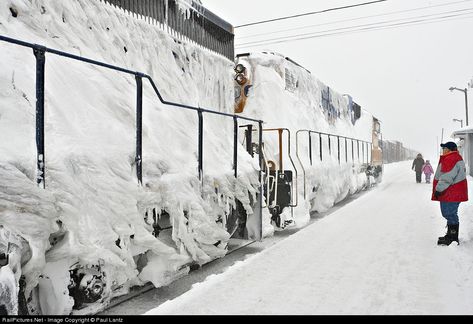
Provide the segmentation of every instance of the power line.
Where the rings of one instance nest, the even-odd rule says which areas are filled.
[[[350,5],[339,7],[331,8],[319,11],[315,11],[306,13],[283,17],[266,20],[250,23],[245,24],[233,27],[236,28],[234,29],[239,28],[246,27],[255,25],[284,20],[301,17],[311,15],[329,12],[332,11],[347,9],[362,6],[364,6],[386,1],[388,0],[377,0],[375,1],[367,2],[358,4]]]
[[[237,45],[234,47],[239,48],[253,46],[259,46],[284,43],[301,40],[331,36],[363,32],[374,30],[391,29],[406,26],[411,26],[444,21],[448,21],[463,18],[472,18],[473,16],[465,16],[473,14],[473,8],[461,10],[462,11],[469,11],[463,13],[438,17],[434,17],[426,19],[416,19],[419,18],[424,18],[430,15],[409,18],[418,20],[411,20],[406,22],[390,24],[386,25],[386,23],[403,21],[407,19],[394,20],[385,22],[374,23],[334,29],[320,31],[312,33],[289,36],[260,41],[256,41]]]
[[[309,36],[326,32],[330,32],[343,30],[347,30],[356,28],[363,27],[373,26],[402,21],[415,19],[432,17],[434,19],[440,17],[433,17],[434,16],[448,14],[463,12],[471,13],[470,12],[473,8],[465,8],[467,9],[462,9],[443,12],[438,13],[407,18],[402,18],[366,24],[351,26],[319,31],[316,31],[308,33],[292,35],[262,40],[238,44],[235,46],[252,45],[262,43],[270,42],[287,39],[289,40],[296,37]]]
[[[314,27],[318,27],[327,25],[338,24],[338,23],[354,21],[377,17],[388,16],[397,14],[410,12],[447,6],[473,1],[473,0],[461,0],[463,1],[450,2],[431,6],[421,7],[403,10],[380,14],[360,17],[340,20],[319,24],[299,27],[263,33],[251,35],[240,37],[236,36],[240,40],[248,38],[252,38],[260,36],[270,35],[275,34],[292,31],[306,29]]]
[[[310,39],[341,35],[351,34],[355,33],[373,31],[387,29],[393,29],[402,27],[407,26],[413,26],[454,20],[465,19],[473,18],[473,16],[466,16],[466,13],[461,15],[455,15],[447,17],[438,17],[434,19],[425,20],[421,21],[414,21],[382,26],[371,27],[331,33],[310,36],[308,37],[297,38],[272,42],[268,43],[262,43],[250,45],[250,46],[257,47],[265,45],[277,44]],[[463,17],[452,18],[457,16],[461,16]],[[245,47],[249,47],[247,46],[240,46],[240,48]]]

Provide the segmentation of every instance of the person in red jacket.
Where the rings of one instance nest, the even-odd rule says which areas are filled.
[[[459,243],[458,235],[459,231],[459,224],[458,209],[461,202],[468,201],[468,187],[466,175],[466,169],[464,161],[458,151],[457,145],[453,142],[449,142],[441,145],[443,152],[438,165],[433,184],[433,191],[432,200],[440,202],[442,216],[447,220],[447,235],[438,239],[438,245],[449,245],[453,242]]]

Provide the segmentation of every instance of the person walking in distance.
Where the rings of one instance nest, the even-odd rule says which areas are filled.
[[[423,167],[422,170],[423,174],[424,173],[426,181],[426,183],[430,184],[432,174],[434,174],[434,171],[432,165],[431,165],[429,160],[426,160],[426,162]]]
[[[416,181],[417,183],[421,183],[422,181],[422,169],[425,163],[425,162],[421,154],[418,154],[415,160],[413,161],[412,168],[416,173]]]
[[[445,236],[438,239],[438,245],[449,245],[455,241],[459,246],[459,224],[458,209],[461,202],[468,201],[468,187],[466,175],[466,168],[463,159],[458,151],[457,145],[453,142],[449,142],[441,145],[443,151],[435,176],[433,184],[433,190],[432,201],[439,201],[442,215],[447,221],[447,232]]]

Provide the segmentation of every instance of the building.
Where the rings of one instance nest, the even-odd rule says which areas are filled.
[[[453,137],[459,140],[459,149],[465,161],[467,171],[470,176],[473,176],[473,127],[469,127],[463,128],[459,130],[454,132],[452,136]]]

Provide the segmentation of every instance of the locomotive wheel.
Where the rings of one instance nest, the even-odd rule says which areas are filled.
[[[71,270],[71,282],[69,286],[69,291],[75,302],[74,309],[80,309],[84,307],[84,304],[89,304],[97,302],[104,297],[105,287],[106,287],[105,278],[105,273],[102,272],[99,266],[87,269],[81,267]]]

